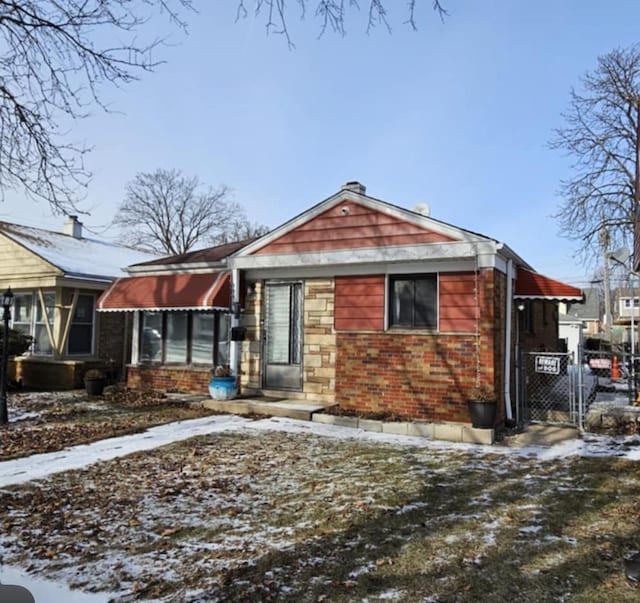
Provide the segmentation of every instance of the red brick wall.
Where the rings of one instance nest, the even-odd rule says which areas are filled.
[[[504,314],[505,276],[493,270],[482,270],[478,276],[480,312],[479,341],[475,333],[434,333],[393,329],[386,332],[341,332],[337,333],[336,400],[341,407],[359,411],[388,412],[403,416],[431,421],[470,421],[466,404],[476,384],[478,367],[480,372],[480,384],[496,388],[500,422],[503,417],[503,398],[501,383],[502,368],[499,364],[504,361],[504,328],[500,323]]]
[[[204,396],[208,396],[208,388],[212,374],[210,369],[181,368],[142,366],[128,366],[127,371],[127,387],[137,389],[144,389],[149,388],[161,391],[172,392],[182,392],[202,394]]]

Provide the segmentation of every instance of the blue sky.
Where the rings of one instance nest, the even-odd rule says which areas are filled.
[[[236,2],[199,2],[199,15],[189,15],[189,35],[173,31],[171,44],[156,54],[167,63],[124,89],[103,91],[116,113],[102,114],[97,110],[69,133],[69,139],[93,146],[86,165],[95,175],[81,208],[91,213],[81,218],[88,227],[108,239],[117,233],[103,230],[115,214],[126,183],[141,171],[175,167],[212,185],[226,184],[254,221],[274,227],[336,192],[345,181],[360,180],[371,195],[405,207],[429,203],[433,217],[504,241],[541,273],[584,287],[590,272],[573,259],[574,243],[558,236],[558,222],[552,218],[560,201],[557,193],[560,179],[570,176],[568,159],[546,147],[554,128],[563,125],[561,114],[567,108],[571,86],[579,86],[580,75],[595,67],[598,55],[639,42],[640,3],[634,1],[546,0],[535,2],[445,0],[451,14],[443,24],[423,0],[417,32],[402,24],[406,4],[388,0],[393,34],[381,27],[366,35],[365,13],[350,12],[346,38],[328,32],[318,40],[319,24],[309,16],[305,22],[296,19],[296,3],[291,3],[290,29],[297,48],[290,50],[282,36],[267,36],[262,22],[249,18],[235,23]],[[13,196],[0,206],[1,219],[58,230],[64,219],[51,215],[48,205]],[[172,29],[164,23],[156,25],[160,34]]]

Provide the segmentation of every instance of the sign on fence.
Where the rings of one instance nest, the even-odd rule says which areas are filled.
[[[535,372],[538,373],[558,375],[560,374],[561,362],[561,358],[558,356],[535,356]]]
[[[589,358],[589,364],[590,368],[595,369],[611,369],[612,363],[611,358]]]

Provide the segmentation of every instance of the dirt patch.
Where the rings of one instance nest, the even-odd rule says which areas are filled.
[[[104,396],[89,396],[83,391],[44,393],[15,392],[9,395],[9,413],[10,423],[0,427],[0,460],[4,460],[60,450],[70,446],[85,444],[102,439],[140,432],[150,427],[170,422],[212,415],[216,412],[192,405],[193,397],[181,398],[147,390],[132,390],[116,387],[106,388]]]

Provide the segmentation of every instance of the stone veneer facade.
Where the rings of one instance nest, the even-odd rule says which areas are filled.
[[[308,279],[304,280],[303,322],[303,388],[301,392],[285,392],[288,397],[331,403],[335,401],[336,334],[333,327],[334,319],[334,280],[330,279]],[[262,389],[262,366],[261,359],[263,282],[252,283],[252,293],[246,297],[243,318],[246,333],[241,352],[241,390],[247,393],[254,393]]]

